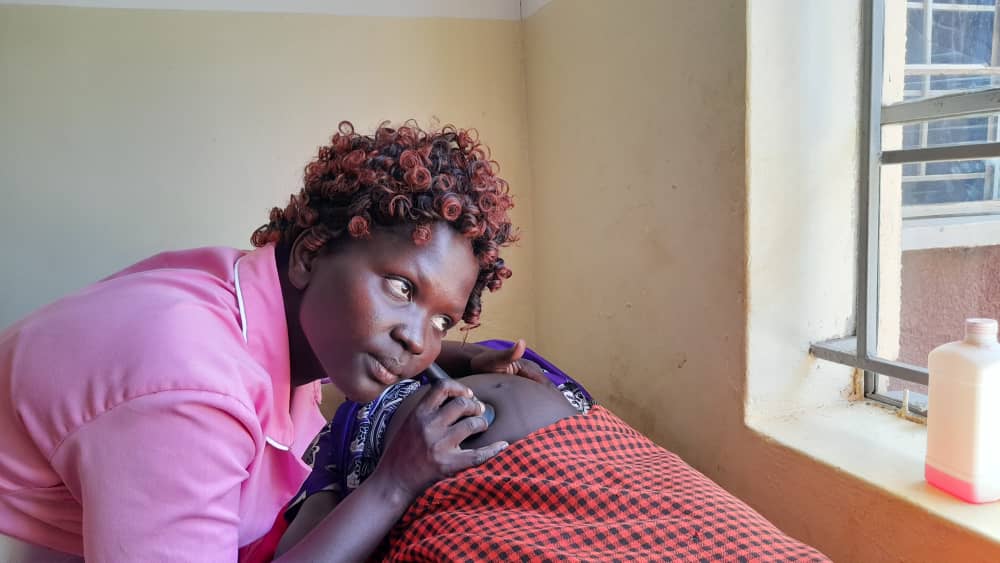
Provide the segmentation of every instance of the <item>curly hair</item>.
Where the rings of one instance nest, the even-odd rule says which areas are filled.
[[[412,119],[395,129],[385,121],[370,135],[357,134],[349,121],[341,122],[329,145],[320,147],[316,158],[305,167],[303,188],[291,197],[286,208],[274,207],[270,213],[269,222],[256,230],[250,241],[257,248],[272,243],[290,246],[304,233],[303,243],[309,252],[318,252],[329,243],[345,236],[360,238],[369,236],[373,227],[412,224],[414,243],[422,244],[430,240],[432,223],[443,221],[470,240],[479,265],[478,276],[462,318],[471,328],[479,325],[483,289],[497,291],[512,273],[499,256],[499,249],[518,240],[507,213],[513,206],[508,183],[497,175],[499,165],[490,158],[489,148],[479,142],[477,132],[448,125],[437,131],[423,131]]]

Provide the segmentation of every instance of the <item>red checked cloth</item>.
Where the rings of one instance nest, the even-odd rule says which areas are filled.
[[[598,406],[586,415],[573,416],[529,435],[481,466],[435,484],[420,497],[391,532],[385,558],[394,561],[703,561],[745,562],[756,561],[830,561],[818,551],[787,536],[759,514],[672,454],[644,437],[608,411]]]

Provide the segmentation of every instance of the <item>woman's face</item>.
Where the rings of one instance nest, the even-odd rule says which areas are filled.
[[[448,330],[460,322],[478,274],[478,265],[470,241],[444,223],[433,225],[431,240],[419,246],[412,241],[412,226],[372,229],[371,236],[365,239],[349,239],[337,244],[333,250],[321,252],[299,276],[305,281],[299,319],[305,337],[327,376],[349,399],[361,402],[373,400],[388,386],[401,379],[414,377],[427,368],[439,353],[442,340]],[[293,256],[292,269],[302,267]]]

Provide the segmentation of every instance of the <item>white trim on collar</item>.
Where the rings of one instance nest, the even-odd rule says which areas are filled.
[[[284,451],[289,451],[291,447],[280,443],[269,436],[265,436],[266,442],[277,449]]]
[[[240,284],[239,265],[243,258],[242,256],[234,263],[234,283],[240,317],[242,335],[245,342],[248,342],[247,323],[245,308],[243,297]]]
[[[241,330],[244,341],[248,343],[248,327],[244,301],[240,284],[239,267],[240,263],[244,257],[240,257],[234,264],[234,284],[239,312],[240,316]],[[281,443],[269,436],[265,435],[265,439],[266,443],[282,451],[290,451],[290,446]]]

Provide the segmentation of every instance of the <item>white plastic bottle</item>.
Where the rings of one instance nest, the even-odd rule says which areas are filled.
[[[925,478],[931,484],[967,502],[982,503],[1000,499],[1000,345],[997,340],[998,322],[992,319],[967,319],[964,340],[941,345],[930,352],[928,360],[929,371],[927,449],[925,464]]]

